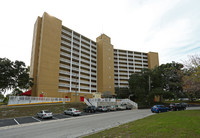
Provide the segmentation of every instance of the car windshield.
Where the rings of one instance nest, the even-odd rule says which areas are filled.
[[[52,113],[49,111],[43,111],[46,113]]]
[[[164,107],[164,105],[159,105],[159,107]]]

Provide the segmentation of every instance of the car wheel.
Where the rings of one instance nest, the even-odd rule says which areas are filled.
[[[158,110],[158,113],[161,113],[161,110]]]

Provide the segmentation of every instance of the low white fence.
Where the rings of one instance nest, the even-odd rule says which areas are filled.
[[[44,97],[40,97],[24,96],[9,96],[9,98],[8,105],[12,105],[25,104],[44,103],[49,103],[64,102],[70,102],[70,98],[56,98]]]
[[[97,107],[98,105],[98,103],[103,102],[108,102],[106,104],[112,103],[116,102],[115,103],[119,105],[122,104],[127,104],[128,103],[134,106],[134,108],[138,109],[138,104],[134,102],[129,99],[122,99],[108,98],[91,98],[93,99],[89,99],[89,103]]]
[[[138,104],[129,99],[117,99],[117,102],[120,104],[124,104],[128,103],[132,105],[137,109],[138,109]]]

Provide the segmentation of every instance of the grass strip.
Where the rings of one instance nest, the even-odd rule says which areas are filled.
[[[169,112],[157,114],[136,121],[125,124],[94,134],[84,137],[87,138],[139,138],[143,137],[154,138],[161,138],[159,137],[166,138],[172,137],[175,138],[185,138],[183,137],[189,138],[187,137],[194,138],[200,138],[200,110],[190,110],[186,111]]]

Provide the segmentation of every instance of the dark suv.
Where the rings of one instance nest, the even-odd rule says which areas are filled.
[[[96,107],[94,106],[87,106],[84,110],[85,112],[89,112],[94,113],[96,112]]]
[[[180,103],[174,103],[169,105],[169,109],[173,111],[176,111],[179,110],[177,111],[181,110],[185,110],[186,108],[186,106],[184,104]]]

